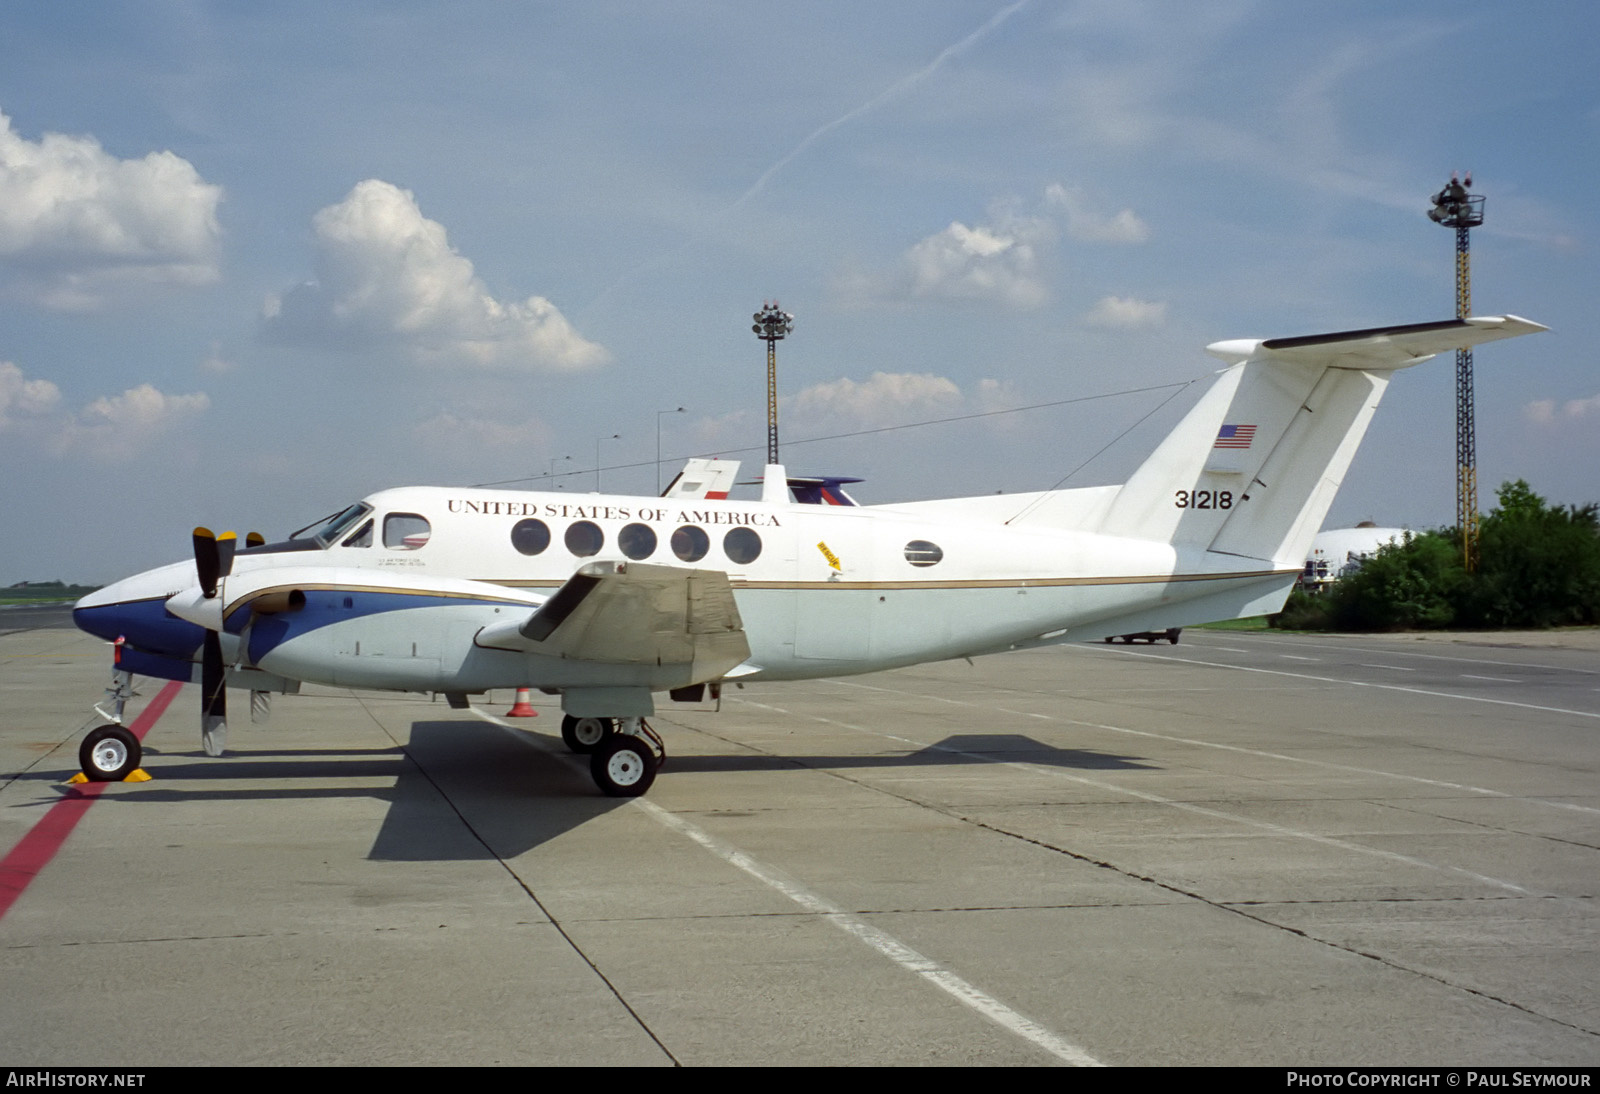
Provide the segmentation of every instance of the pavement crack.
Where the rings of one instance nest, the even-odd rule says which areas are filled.
[[[613,982],[571,934],[563,923],[520,876],[466,815],[458,804],[411,753],[406,743],[396,738],[372,711],[363,697],[355,696],[363,710],[376,726],[395,743],[412,767],[423,777],[455,815],[469,834],[501,868],[518,888],[522,890],[575,954],[593,973],[645,1034],[655,1043],[676,1068],[683,1064],[649,1025]]]

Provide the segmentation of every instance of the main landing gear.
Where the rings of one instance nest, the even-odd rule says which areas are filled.
[[[648,790],[665,758],[664,742],[643,718],[620,718],[576,717],[568,715],[563,718],[562,739],[573,753],[590,755],[591,774],[599,788],[607,795],[617,797],[634,797],[642,795]]]

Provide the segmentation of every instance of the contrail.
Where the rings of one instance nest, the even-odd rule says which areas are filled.
[[[981,41],[1032,0],[1016,0],[992,16],[981,26],[956,43],[947,47],[925,66],[901,79],[868,101],[816,129],[785,155],[768,167],[742,195],[714,216],[722,216],[737,209],[763,190],[774,176],[803,152],[826,134],[871,111],[924,81],[951,60]],[[598,294],[581,312],[586,318],[622,285],[645,270],[668,262],[673,256],[669,254],[639,263]]]
[[[903,78],[867,102],[816,129],[789,152],[772,165],[735,201],[724,212],[736,209],[762,190],[771,178],[806,149],[829,132],[867,113],[925,80],[949,61],[986,37],[1031,0],[1017,0],[995,14],[980,27],[956,43],[946,48],[921,69]]]

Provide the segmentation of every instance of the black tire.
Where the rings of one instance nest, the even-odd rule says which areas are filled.
[[[635,797],[643,795],[653,782],[658,764],[647,743],[631,735],[613,734],[591,754],[591,773],[598,787],[607,795],[617,797]]]
[[[1181,628],[1172,628],[1167,631],[1166,636],[1170,644],[1174,646],[1178,644],[1181,632]]]
[[[1106,636],[1103,641],[1107,644],[1113,643],[1115,636]]]
[[[80,768],[89,780],[97,782],[120,781],[139,768],[142,758],[142,745],[132,732],[119,725],[103,725],[87,734],[79,749]]]
[[[562,723],[562,738],[569,750],[577,754],[591,754],[613,736],[615,725],[613,719],[589,717],[581,718],[570,715],[564,715]]]

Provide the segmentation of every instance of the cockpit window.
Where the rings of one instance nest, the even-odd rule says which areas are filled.
[[[358,547],[363,548],[372,546],[373,523],[369,520],[355,533],[345,539],[341,545],[345,547]]]
[[[416,550],[426,545],[431,535],[431,526],[429,521],[421,515],[412,513],[390,513],[384,520],[383,542],[385,547],[400,550]]]
[[[363,503],[356,503],[330,518],[311,535],[324,548],[338,542],[343,535],[356,525],[358,521],[370,512],[370,507]],[[291,535],[291,540],[299,538],[307,529],[303,528]]]

